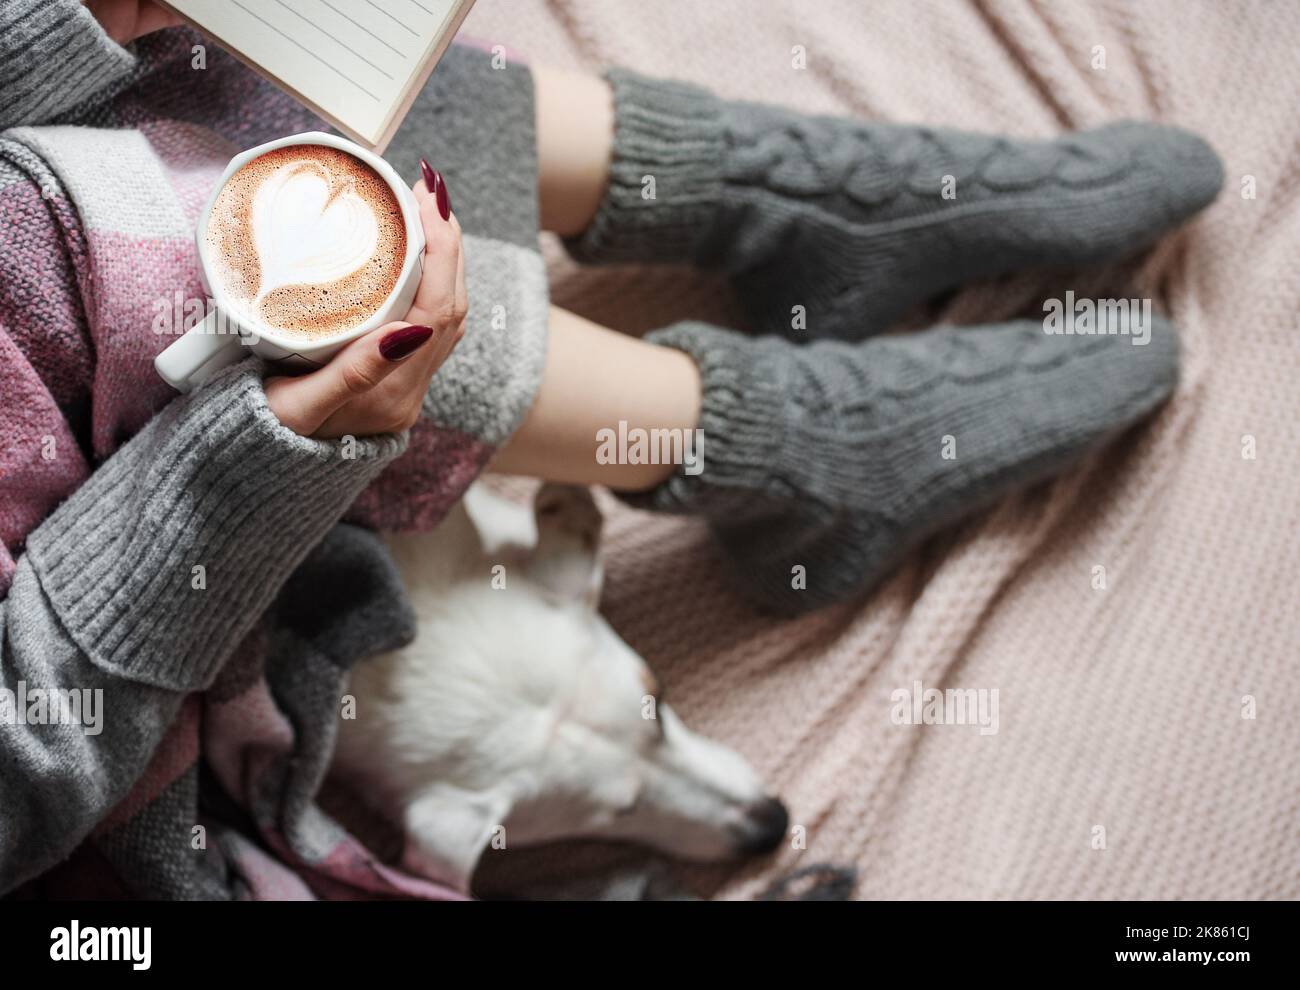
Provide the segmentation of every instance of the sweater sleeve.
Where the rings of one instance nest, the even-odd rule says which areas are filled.
[[[0,0],[0,131],[18,125],[34,125],[48,122],[71,108],[94,101],[96,96],[130,77],[136,66],[135,56],[107,36],[91,12],[78,0]]]
[[[29,536],[0,615],[0,892],[10,889],[67,856],[140,776],[186,693],[206,688],[294,570],[363,489],[405,446],[404,435],[333,443],[299,437],[280,425],[268,408],[255,361],[231,368],[203,388],[171,403]],[[49,713],[52,690],[82,705],[81,724],[41,722],[41,703]]]

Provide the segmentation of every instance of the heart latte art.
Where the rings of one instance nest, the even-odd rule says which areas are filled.
[[[294,145],[263,154],[236,171],[218,195],[208,221],[206,237],[212,267],[236,316],[282,331],[315,339],[345,332],[364,324],[382,307],[398,281],[406,254],[405,222],[394,191],[374,170],[351,154],[323,145]]]

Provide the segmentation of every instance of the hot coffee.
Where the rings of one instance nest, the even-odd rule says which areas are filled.
[[[236,171],[218,194],[207,223],[206,238],[211,273],[219,279],[229,307],[243,321],[314,340],[345,332],[361,326],[380,310],[398,282],[404,265],[407,242],[403,213],[393,189],[375,170],[351,154],[328,146],[307,144],[282,147],[257,157]]]

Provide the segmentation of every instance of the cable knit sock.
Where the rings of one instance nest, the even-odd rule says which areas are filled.
[[[1146,345],[1119,316],[1107,318],[1108,335],[1048,335],[1038,320],[977,327],[945,327],[906,336],[883,336],[856,345],[825,341],[800,345],[771,336],[755,338],[699,323],[678,323],[647,338],[691,354],[702,374],[703,471],[693,477],[683,473],[628,501],[643,507],[703,515],[710,521],[742,585],[760,606],[789,615],[868,591],[885,577],[907,551],[944,526],[1064,467],[1095,443],[1144,415],[1168,395],[1177,377],[1178,349],[1174,327],[1153,315]]]
[[[702,88],[614,70],[608,75],[615,95],[616,122],[610,187],[589,229],[568,244],[578,260],[689,262],[735,274],[740,295],[756,330],[789,334],[799,306],[806,324],[800,336],[858,339],[884,329],[911,305],[969,280],[1029,268],[1075,266],[1121,256],[1150,244],[1213,200],[1222,182],[1222,167],[1212,148],[1193,134],[1168,126],[1126,122],[1045,141],[1025,141],[930,128],[806,116],[773,107],[722,101]]]

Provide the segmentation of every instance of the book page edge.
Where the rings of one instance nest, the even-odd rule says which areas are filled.
[[[420,73],[404,88],[401,99],[381,127],[378,138],[372,150],[382,155],[406,117],[432,73],[454,40],[466,18],[474,6],[475,0],[457,0],[457,6],[432,51],[425,59]]]
[[[304,106],[342,132],[350,139],[372,151],[380,154],[397,128],[391,123],[395,116],[398,124],[414,98],[414,94],[404,98],[399,107],[404,107],[402,115],[392,115],[382,123],[372,136],[359,132],[322,108],[299,91],[252,59],[219,35],[203,27],[163,0],[154,1],[182,19],[184,23],[217,44],[259,75],[290,95]],[[454,36],[453,31],[448,33],[448,42],[438,46],[436,57],[422,74],[422,81],[412,89],[417,93]],[[390,128],[390,133],[385,134],[385,127]],[[472,6],[472,0],[465,5]],[[455,24],[459,28],[459,18]]]

